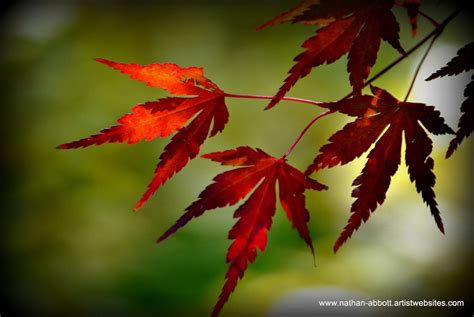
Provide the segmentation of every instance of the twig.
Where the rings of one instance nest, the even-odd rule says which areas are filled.
[[[274,97],[273,96],[253,95],[234,94],[232,93],[225,93],[225,97],[235,98],[254,99],[265,99],[270,100]],[[310,104],[313,105],[320,106],[321,102],[300,98],[290,97],[283,97],[282,100],[297,102]]]
[[[326,116],[335,112],[335,110],[329,110],[327,111],[322,113],[313,118],[305,127],[301,132],[297,138],[289,148],[283,157],[285,159],[293,150],[301,140],[305,134],[314,123],[320,119]]]
[[[438,33],[438,34],[434,36],[429,45],[423,56],[420,61],[417,67],[412,80],[410,84],[409,88],[406,95],[404,99],[404,101],[405,103],[408,99],[413,88],[420,70],[425,60],[433,46],[433,45],[441,33]]]

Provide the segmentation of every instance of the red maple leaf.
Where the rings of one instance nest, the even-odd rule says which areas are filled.
[[[453,133],[452,129],[444,123],[443,119],[434,107],[419,103],[401,102],[384,90],[375,87],[371,87],[374,96],[360,95],[334,103],[329,103],[324,106],[358,118],[328,138],[330,142],[322,147],[319,154],[305,172],[308,175],[323,168],[329,168],[339,164],[345,164],[360,156],[365,152],[375,143],[374,147],[369,154],[367,162],[361,173],[353,182],[354,189],[352,195],[355,199],[351,209],[352,214],[347,225],[336,242],[334,248],[335,253],[340,247],[363,222],[367,221],[371,213],[384,202],[391,178],[397,170],[400,163],[402,136],[404,132],[406,148],[405,159],[411,181],[415,183],[417,191],[422,195],[424,201],[428,205],[440,231],[444,232],[443,225],[433,189],[435,182],[435,176],[433,172],[434,161],[430,156],[432,149],[432,141],[425,132],[424,128],[435,135]]]
[[[229,239],[233,240],[227,254],[227,261],[229,265],[225,283],[218,301],[211,316],[217,316],[247,269],[248,264],[254,262],[258,249],[264,250],[267,243],[267,231],[271,230],[272,218],[276,209],[276,193],[275,188],[277,180],[279,185],[279,198],[282,206],[295,229],[313,252],[313,246],[307,224],[309,220],[309,214],[305,206],[304,190],[311,189],[320,191],[327,188],[286,163],[283,158],[279,159],[270,156],[261,150],[248,147],[240,147],[232,150],[207,154],[202,157],[218,162],[224,165],[239,166],[241,167],[223,173],[216,176],[211,184],[199,195],[199,199],[190,205],[176,223],[159,238],[158,242],[163,241],[194,218],[201,216],[204,212],[217,208],[235,204],[244,198],[253,191],[247,200],[235,212],[234,217],[239,219],[229,233]]]
[[[306,50],[295,58],[296,64],[290,69],[289,74],[284,83],[266,108],[271,108],[278,103],[298,80],[308,75],[314,67],[327,63],[333,63],[347,53],[349,53],[348,65],[349,77],[355,95],[359,95],[369,74],[372,67],[375,63],[382,38],[402,54],[405,53],[399,42],[399,25],[391,10],[395,1],[375,0],[352,1],[346,0],[322,0],[317,4],[313,4],[302,14],[293,18],[293,22],[308,22],[312,21],[319,25],[323,25],[333,21],[327,25],[317,30],[316,34],[305,41],[301,46]],[[285,21],[289,18],[285,17],[276,21]]]
[[[464,91],[464,95],[466,98],[461,106],[461,112],[463,113],[459,121],[455,138],[451,141],[447,152],[446,157],[449,158],[463,141],[466,138],[474,131],[474,76],[472,76],[471,81],[466,87]],[[451,76],[460,74],[460,73],[474,69],[474,41],[459,50],[456,56],[443,67],[428,77],[426,80],[430,80],[448,75]]]
[[[142,197],[135,206],[135,210],[139,209],[159,187],[187,164],[189,160],[197,156],[200,147],[208,136],[212,121],[213,125],[210,133],[211,137],[223,130],[228,120],[228,113],[223,92],[211,81],[204,77],[202,68],[195,67],[185,68],[170,63],[141,66],[136,64],[122,64],[103,59],[96,59],[100,62],[129,75],[132,79],[144,82],[148,85],[163,88],[173,94],[188,95],[188,97],[171,97],[138,105],[132,108],[132,113],[125,115],[118,119],[118,125],[103,130],[98,134],[76,141],[60,145],[59,149],[70,149],[98,145],[109,142],[126,142],[131,144],[144,140],[150,141],[157,137],[166,137],[177,131],[161,155],[152,180]],[[193,117],[195,118],[186,126],[184,125]]]

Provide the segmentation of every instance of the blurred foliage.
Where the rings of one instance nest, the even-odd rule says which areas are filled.
[[[281,84],[302,41],[314,32],[313,28],[300,25],[279,26],[260,32],[254,30],[259,23],[289,7],[293,2],[165,2],[138,2],[86,1],[40,2],[15,2],[3,16],[1,60],[4,121],[1,128],[3,147],[2,191],[4,195],[2,219],[2,309],[21,316],[204,316],[209,314],[223,283],[228,230],[233,223],[231,207],[218,210],[196,220],[159,247],[154,240],[174,222],[185,208],[223,167],[203,160],[195,160],[155,195],[140,213],[132,214],[131,208],[145,188],[167,139],[131,145],[116,144],[73,151],[57,151],[55,145],[89,135],[113,124],[115,119],[136,104],[164,96],[164,92],[133,81],[93,61],[95,57],[143,64],[169,61],[185,66],[203,66],[206,75],[228,92],[272,95]],[[363,158],[349,165],[322,172],[315,177],[330,187],[328,192],[308,195],[308,204],[312,217],[311,230],[317,254],[316,269],[307,249],[287,223],[279,205],[267,249],[250,268],[221,316],[263,316],[282,296],[300,289],[317,289],[328,286],[374,298],[465,299],[472,289],[472,161],[468,154],[473,145],[470,139],[449,161],[443,160],[448,138],[436,138],[434,155],[438,180],[436,191],[446,225],[446,237],[439,234],[427,208],[411,183],[403,165],[394,178],[386,202],[337,255],[332,255],[332,244],[347,220],[351,202],[351,183],[364,165]],[[307,105],[284,102],[272,111],[262,112],[265,101],[228,99],[231,120],[224,133],[206,143],[201,153],[244,145],[260,147],[272,155],[282,154],[307,122],[321,110]],[[345,60],[315,70],[291,91],[290,95],[323,101],[336,100],[349,92]],[[442,79],[437,91],[419,79],[412,97],[435,104],[446,114],[451,125],[456,124],[465,76],[452,85],[453,79]],[[458,49],[470,40],[471,18],[466,13],[450,25],[439,41],[424,68],[425,75],[444,64]],[[311,162],[320,146],[349,119],[335,115],[316,124],[291,156],[290,163],[302,169]],[[376,82],[400,98],[405,94],[420,52]],[[410,47],[418,40],[411,38],[406,15],[400,10],[399,19],[404,47]],[[374,73],[396,57],[397,53],[384,43]],[[425,9],[439,21],[452,10],[446,1]],[[430,24],[421,19],[418,38],[429,32]]]

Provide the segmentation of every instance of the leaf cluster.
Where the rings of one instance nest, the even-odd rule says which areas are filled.
[[[473,131],[473,81],[465,89],[465,100],[461,107],[462,115],[456,133],[447,125],[438,110],[426,104],[398,100],[386,90],[371,85],[371,94],[361,93],[376,61],[381,42],[385,41],[402,55],[406,54],[399,41],[400,26],[392,10],[398,7],[406,10],[414,37],[421,0],[407,0],[400,2],[389,0],[303,0],[296,6],[259,26],[258,30],[281,23],[303,23],[317,28],[316,33],[302,43],[303,52],[294,58],[295,63],[280,89],[272,96],[267,108],[275,107],[299,80],[309,74],[314,67],[332,63],[348,54],[347,70],[352,90],[351,94],[341,100],[317,104],[328,110],[328,114],[337,112],[355,118],[330,137],[329,142],[321,147],[312,164],[303,172],[290,165],[286,158],[304,133],[319,117],[313,119],[287,153],[281,157],[275,157],[259,149],[243,146],[234,149],[202,155],[202,157],[234,168],[216,176],[171,228],[159,238],[158,242],[165,240],[193,219],[213,209],[234,205],[246,199],[234,212],[237,221],[228,234],[231,244],[227,254],[228,269],[225,283],[212,315],[217,316],[247,269],[249,263],[254,262],[258,251],[265,249],[276,208],[277,197],[292,226],[314,254],[314,250],[308,226],[310,215],[305,204],[305,190],[323,191],[328,188],[310,177],[319,170],[349,163],[370,150],[365,166],[353,183],[351,215],[334,246],[335,253],[385,200],[392,176],[396,173],[402,157],[401,148],[404,141],[406,150],[405,157],[409,177],[429,209],[440,231],[445,232],[434,190],[435,180],[431,135],[454,134],[447,153],[448,158]],[[205,140],[223,131],[230,117],[225,100],[235,95],[226,92],[205,76],[202,67],[183,67],[170,63],[144,65],[120,63],[104,59],[96,60],[150,86],[167,90],[172,96],[134,106],[131,112],[118,119],[118,124],[89,137],[60,145],[60,149],[71,149],[116,142],[132,144],[143,140],[150,141],[158,137],[165,138],[174,134],[162,152],[152,178],[144,194],[135,205],[135,210],[139,210],[156,191],[191,160],[197,157]],[[465,47],[445,66],[430,76],[427,80],[473,70],[474,43]]]

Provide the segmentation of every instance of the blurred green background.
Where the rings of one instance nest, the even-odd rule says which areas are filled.
[[[223,285],[228,231],[233,223],[233,208],[219,209],[195,220],[159,247],[154,240],[169,227],[216,174],[226,170],[214,163],[197,159],[165,185],[137,215],[130,211],[151,178],[156,163],[167,138],[133,145],[115,144],[81,150],[57,151],[55,145],[84,137],[110,126],[134,105],[166,95],[163,91],[140,84],[92,60],[97,57],[133,63],[173,62],[183,66],[203,66],[206,75],[227,92],[272,95],[281,84],[304,39],[313,34],[315,28],[301,25],[281,25],[256,33],[255,26],[291,6],[295,2],[151,2],[73,1],[57,2],[14,2],[3,15],[1,61],[3,97],[2,152],[3,163],[2,188],[2,307],[1,316],[208,316]],[[306,247],[289,224],[279,205],[266,252],[250,267],[222,312],[222,316],[297,316],[298,309],[316,307],[316,297],[329,289],[348,293],[355,298],[468,300],[472,295],[473,276],[472,271],[472,140],[467,141],[450,160],[443,159],[450,137],[433,137],[437,195],[446,228],[446,236],[439,233],[429,211],[409,180],[404,162],[393,179],[385,203],[335,256],[331,247],[349,217],[351,184],[364,165],[364,157],[343,167],[337,167],[314,176],[331,188],[325,193],[307,193],[307,203],[312,217],[310,228],[316,249],[316,269]],[[274,110],[263,112],[265,101],[228,99],[231,120],[223,134],[206,141],[201,153],[247,145],[261,148],[275,156],[282,154],[310,119],[322,110],[308,105],[283,102]],[[472,17],[465,12],[449,25],[425,63],[411,99],[437,105],[452,127],[456,127],[463,90],[470,74],[426,83],[422,79],[445,63],[472,38]],[[337,100],[349,92],[345,58],[334,64],[318,68],[296,85],[289,95],[323,101]],[[350,120],[340,114],[317,122],[293,153],[289,163],[304,170],[330,135]],[[375,83],[403,99],[422,51],[418,52]],[[433,27],[421,18],[418,38],[411,38],[406,13],[397,8],[403,47],[409,48]],[[451,1],[439,1],[424,10],[440,21],[452,11]],[[395,50],[383,43],[374,73],[399,55]],[[449,316],[459,309],[407,309],[407,314]],[[293,294],[309,294],[287,313]]]

